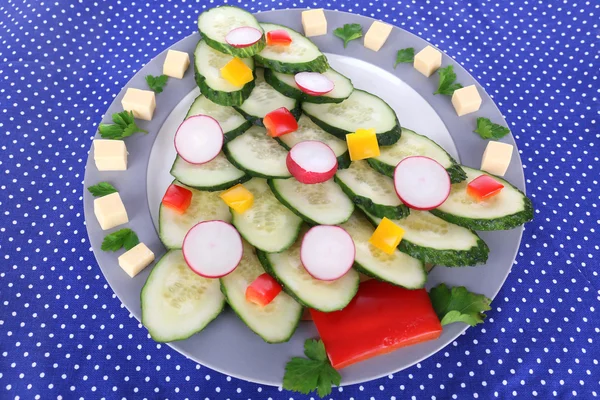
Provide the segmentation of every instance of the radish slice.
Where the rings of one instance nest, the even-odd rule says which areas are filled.
[[[185,120],[179,127],[175,136],[175,147],[178,154],[187,162],[193,164],[203,164],[208,162],[215,158],[221,151],[223,144],[223,132],[219,123],[211,117],[204,115],[196,115]]]
[[[302,72],[296,74],[294,78],[296,83],[300,90],[307,94],[315,96],[323,95],[330,92],[334,89],[335,85],[330,79],[323,75],[319,73],[315,72]]]
[[[418,210],[430,210],[439,206],[448,198],[451,187],[451,183],[449,175],[444,167],[436,161],[428,157],[420,156],[412,156],[404,159],[397,164],[394,173],[394,184],[396,192],[401,201],[409,207]]]
[[[311,228],[305,235],[302,241],[300,254],[301,262],[308,273],[316,279],[327,281],[338,279],[348,272],[355,260],[355,247],[352,237],[342,228],[337,226],[321,225]]]
[[[230,45],[237,48],[242,48],[251,46],[259,41],[263,35],[261,31],[255,28],[251,27],[241,27],[231,30],[225,37],[225,41]]]
[[[287,156],[286,162],[289,172],[300,182],[306,184],[313,184],[325,182],[333,177],[337,170],[338,164],[336,156],[332,149],[324,143],[317,141],[304,141],[293,146]]]
[[[229,223],[219,220],[213,220],[200,222],[189,230],[184,239],[182,246],[183,255],[186,262],[192,271],[201,276],[208,278],[218,278],[226,275],[232,272],[240,262],[243,254],[243,246],[241,238],[237,230]]]

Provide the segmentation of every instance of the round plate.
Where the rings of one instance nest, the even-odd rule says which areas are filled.
[[[347,23],[360,23],[366,31],[374,20],[370,18],[337,11],[325,11],[329,27],[328,35],[311,38],[327,56],[335,69],[351,78],[355,86],[380,96],[394,108],[402,126],[428,136],[437,142],[465,165],[478,168],[487,142],[474,133],[477,117],[484,116],[497,123],[504,122],[503,117],[491,99],[469,73],[448,56],[443,55],[443,66],[453,65],[459,82],[466,86],[475,84],[484,100],[478,112],[461,117],[456,116],[448,96],[433,95],[438,83],[437,74],[427,79],[409,64],[402,64],[393,69],[396,52],[399,48],[413,47],[418,51],[428,45],[426,41],[395,26],[387,42],[378,53],[364,47],[361,40],[352,41],[345,50],[341,40],[332,34],[332,30]],[[164,190],[172,180],[169,171],[175,156],[172,139],[189,106],[198,93],[191,66],[182,80],[170,79],[163,93],[156,95],[157,106],[152,122],[138,121],[139,125],[149,131],[148,135],[138,133],[126,139],[130,163],[126,172],[98,172],[91,153],[86,164],[85,187],[108,180],[118,189],[131,219],[127,226],[137,232],[140,239],[160,258],[166,252],[156,232],[156,216]],[[172,347],[186,356],[210,368],[235,377],[263,384],[279,386],[282,382],[285,364],[291,357],[303,355],[303,343],[307,338],[319,336],[312,322],[302,322],[290,342],[282,344],[267,344],[244,325],[231,311],[227,310],[201,332],[184,341],[172,343]],[[429,275],[428,287],[444,282],[451,286],[461,285],[492,298],[498,293],[515,259],[523,228],[508,231],[480,233],[490,248],[489,260],[485,266],[461,268],[436,267]],[[439,339],[399,350],[349,367],[341,371],[343,384],[359,383],[402,370],[435,353],[458,337],[467,328],[464,324],[456,323],[444,327],[443,333]],[[140,292],[151,270],[152,265],[131,280],[116,263],[118,254],[100,251],[101,242],[107,233],[101,229],[93,213],[93,198],[85,190],[84,203],[88,234],[97,260],[109,284],[132,314],[140,320]],[[111,114],[122,111],[120,102],[128,87],[147,89],[144,78],[148,74],[161,75],[166,50],[136,74],[115,99],[105,114],[103,122],[110,123]],[[259,21],[283,24],[301,32],[301,10],[282,10],[256,14]],[[502,140],[515,146],[512,163],[504,177],[524,191],[524,177],[520,160],[513,137],[509,135]],[[172,48],[192,54],[200,35],[196,33],[175,44]]]

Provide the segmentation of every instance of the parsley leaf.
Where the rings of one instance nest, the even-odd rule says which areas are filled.
[[[117,192],[117,189],[109,183],[107,182],[101,182],[96,185],[95,185],[88,187],[88,191],[95,197],[100,197],[105,196],[109,194]]]
[[[286,364],[283,382],[283,388],[299,392],[304,394],[308,394],[316,389],[319,396],[322,397],[329,395],[332,389],[332,385],[339,385],[341,382],[341,376],[331,365],[328,359],[323,342],[320,340],[309,339],[305,342],[304,351],[307,358],[294,357]]]
[[[132,111],[125,111],[113,114],[112,117],[114,124],[107,124],[101,123],[98,128],[102,138],[107,139],[122,139],[131,135],[136,132],[148,133],[148,132],[139,128],[136,124],[133,115]]]
[[[106,236],[103,241],[101,247],[102,251],[110,251],[112,252],[117,251],[123,247],[127,250],[129,250],[139,244],[139,240],[137,234],[132,230],[128,228],[123,228]]]
[[[340,27],[334,30],[334,35],[340,38],[344,41],[344,48],[346,48],[349,41],[357,39],[363,36],[362,27],[360,24],[355,23],[353,24],[346,24],[342,27]]]
[[[443,283],[430,290],[429,295],[434,309],[443,326],[455,322],[463,322],[473,326],[477,324],[482,323],[485,317],[484,311],[491,310],[490,306],[491,300],[483,295],[470,292],[464,287],[454,287],[451,289]]]
[[[394,69],[400,63],[413,63],[414,59],[414,48],[404,48],[406,49],[402,49],[398,50],[396,57],[396,61],[394,65]]]
[[[455,83],[456,77],[452,64],[445,68],[439,69],[438,73],[440,77],[439,85],[437,91],[433,94],[442,94],[452,96],[455,90],[459,89],[463,87],[460,83]]]
[[[477,120],[477,127],[474,132],[479,134],[483,139],[499,139],[505,136],[510,132],[509,128],[503,126],[492,122],[487,118],[479,117]]]
[[[161,93],[163,90],[163,88],[167,82],[168,78],[168,76],[166,75],[162,75],[158,76],[146,75],[145,79],[150,89],[156,93]]]

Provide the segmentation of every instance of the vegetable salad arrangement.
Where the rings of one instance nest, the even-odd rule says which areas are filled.
[[[294,357],[285,368],[284,388],[324,396],[341,380],[338,370],[371,357],[439,337],[443,325],[459,321],[474,325],[483,321],[491,300],[460,287],[450,288],[442,284],[427,292],[424,288],[427,278],[426,265],[461,267],[485,263],[490,249],[474,230],[509,230],[532,219],[532,202],[514,186],[499,177],[458,164],[445,150],[428,138],[401,127],[394,111],[380,97],[353,87],[351,80],[330,68],[327,59],[309,39],[285,26],[257,22],[252,15],[238,8],[225,6],[202,12],[197,23],[202,37],[195,50],[195,79],[201,91],[177,131],[174,143],[178,154],[170,171],[175,179],[164,195],[160,209],[159,234],[168,251],[156,264],[141,293],[143,323],[156,341],[167,342],[185,339],[205,328],[228,304],[247,326],[269,344],[289,341],[304,313],[314,321],[321,338],[305,342],[305,358]],[[353,37],[340,30],[341,38]]]

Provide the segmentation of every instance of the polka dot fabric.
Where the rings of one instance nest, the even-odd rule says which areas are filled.
[[[82,203],[84,165],[94,133],[105,109],[132,75],[156,54],[194,31],[197,13],[221,1],[91,2],[3,0],[0,4],[0,253],[3,263],[0,273],[0,399],[194,398],[207,399],[306,399],[313,398],[238,380],[200,366],[164,345],[156,344],[121,304],[103,278],[90,249],[85,230]],[[413,32],[443,49],[467,68],[496,100],[519,144],[530,196],[536,207],[535,221],[527,225],[515,265],[483,325],[472,328],[441,352],[402,372],[360,385],[335,388],[330,399],[387,399],[596,398],[600,392],[600,327],[599,174],[599,22],[600,4],[589,1],[462,1],[322,2],[253,0],[232,2],[253,12],[292,7],[323,7],[373,16]]]

